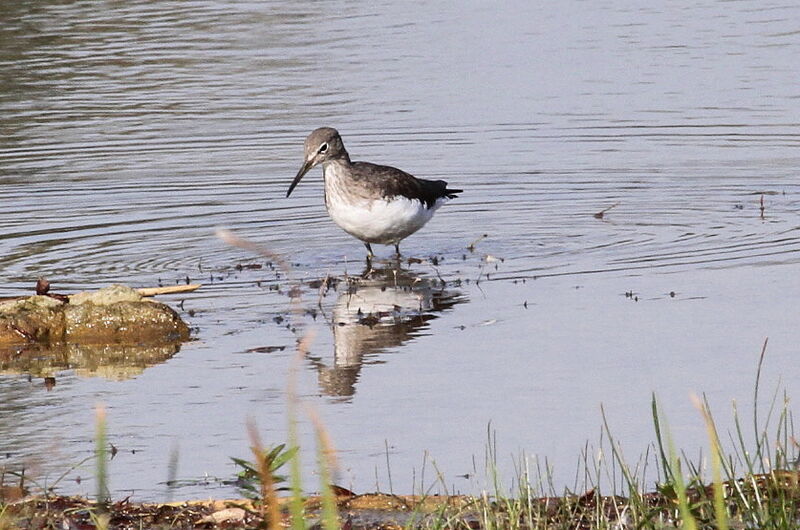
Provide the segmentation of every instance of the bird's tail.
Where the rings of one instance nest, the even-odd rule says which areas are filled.
[[[444,196],[450,199],[456,198],[458,194],[463,192],[463,190],[459,189],[452,189],[446,188],[444,191]]]

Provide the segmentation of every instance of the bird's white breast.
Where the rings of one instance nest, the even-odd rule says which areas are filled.
[[[347,188],[347,182],[338,175],[334,167],[325,167],[325,177],[326,205],[330,216],[336,224],[348,233],[365,242],[381,244],[394,244],[417,231],[429,221],[438,207],[442,204],[443,200],[437,201],[432,208],[427,208],[422,201],[399,196],[384,198],[379,196],[366,197],[364,193],[356,193]]]

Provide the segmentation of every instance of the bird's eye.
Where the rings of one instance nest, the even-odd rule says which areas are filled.
[[[323,143],[320,147],[318,151],[320,154],[325,153],[328,149],[328,143]]]

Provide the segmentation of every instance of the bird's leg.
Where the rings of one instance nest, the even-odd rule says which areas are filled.
[[[366,263],[366,272],[362,275],[366,278],[373,272],[372,261],[374,254],[372,251],[370,243],[366,242],[365,241],[365,245],[367,250]]]
[[[368,259],[366,265],[365,269],[361,276],[361,277],[365,279],[369,279],[371,276],[375,271],[375,270],[372,266],[372,261]]]
[[[399,242],[394,244],[395,250],[395,257],[399,259],[401,255],[400,253],[399,246]]]

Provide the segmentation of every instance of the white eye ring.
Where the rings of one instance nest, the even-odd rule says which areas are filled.
[[[323,143],[320,147],[318,151],[320,153],[325,153],[328,149],[328,143]]]

